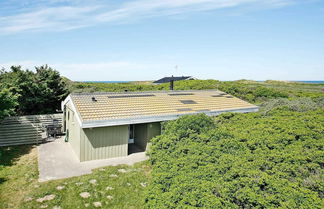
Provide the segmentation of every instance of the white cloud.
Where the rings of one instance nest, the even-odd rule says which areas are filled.
[[[17,32],[29,30],[41,30],[45,29],[54,30],[66,30],[81,27],[83,27],[87,25],[86,19],[87,15],[96,10],[96,7],[79,8],[73,7],[60,7],[56,8],[49,8],[29,13],[21,14],[13,16],[0,18],[0,28],[2,25],[2,32]],[[85,20],[81,22],[80,20]]]
[[[106,0],[85,1],[77,0],[52,0],[51,3],[35,4],[34,0],[29,2],[30,7],[27,12],[25,8],[22,13],[0,17],[0,34],[9,34],[27,31],[59,31],[91,26],[103,23],[112,23],[127,22],[136,19],[140,19],[159,16],[165,16],[174,15],[192,12],[213,10],[225,8],[234,8],[242,6],[253,6],[278,7],[285,6],[298,0],[162,0],[140,0],[128,1],[118,5]]]

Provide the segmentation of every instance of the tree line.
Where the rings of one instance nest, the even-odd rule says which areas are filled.
[[[35,71],[24,69],[20,66],[12,66],[9,70],[3,69],[0,70],[0,118],[3,118],[7,116],[18,115],[43,114],[56,113],[60,108],[60,103],[69,93],[69,88],[68,90],[66,79],[60,76],[60,73],[47,65],[42,65],[44,66],[35,67]]]

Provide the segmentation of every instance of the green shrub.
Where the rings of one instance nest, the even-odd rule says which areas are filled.
[[[322,180],[324,176],[323,170],[324,154],[322,149],[324,144],[324,109],[305,112],[287,111],[279,111],[270,115],[264,116],[258,113],[240,114],[227,113],[216,118],[216,122],[204,115],[187,116],[166,124],[163,134],[153,139],[150,153],[150,161],[153,168],[151,181],[149,185],[146,197],[146,208],[321,208],[324,188]]]
[[[28,70],[24,70],[19,66],[12,66],[9,71],[0,70],[0,83],[2,88],[9,90],[12,98],[16,98],[17,102],[17,105],[13,105],[15,106],[14,113],[19,115],[34,114],[41,114],[54,113],[60,109],[61,102],[69,93],[65,79],[60,76],[59,72],[46,65],[38,67],[35,67],[36,72]]]
[[[10,88],[5,88],[0,85],[0,120],[8,116],[16,114],[15,113],[15,108],[17,107],[18,103],[18,96],[11,93]],[[1,158],[1,154],[0,152],[0,156]]]
[[[243,84],[239,82],[225,82],[220,85],[219,84],[219,89],[227,93],[245,100],[254,103],[259,103],[270,99],[277,98],[288,98],[289,94],[285,92],[271,88],[269,88],[262,86],[250,86],[246,84]]]
[[[324,106],[324,97],[316,99],[312,99],[308,97],[304,97],[306,98],[301,98],[290,100],[282,98],[278,99],[274,99],[264,103],[261,106],[261,111],[263,114],[267,114],[272,111],[288,110],[293,111],[304,112],[312,110],[315,110],[319,108],[323,108]]]

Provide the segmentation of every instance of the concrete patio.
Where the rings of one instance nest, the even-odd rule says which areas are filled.
[[[82,175],[91,173],[93,169],[106,166],[115,166],[124,164],[128,165],[132,165],[135,163],[143,161],[148,159],[145,152],[141,152],[133,153],[125,157],[113,158],[101,160],[96,160],[83,162],[79,162],[71,147],[69,143],[64,142],[64,137],[60,137],[53,141],[42,144],[38,146],[38,160],[39,178],[39,182],[59,179]]]

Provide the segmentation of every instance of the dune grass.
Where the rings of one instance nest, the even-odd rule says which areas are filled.
[[[0,148],[0,208],[8,208],[12,209],[17,208],[76,208],[106,208],[142,208],[144,203],[144,191],[150,175],[150,168],[147,162],[138,163],[133,166],[127,166],[105,167],[94,170],[92,174],[41,183],[38,182],[37,153],[37,148],[34,146],[16,146],[12,147]],[[83,193],[83,197],[79,196]]]

